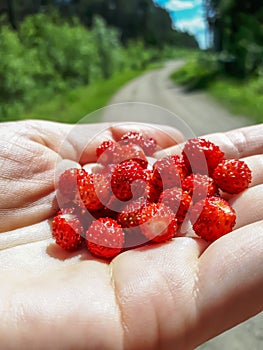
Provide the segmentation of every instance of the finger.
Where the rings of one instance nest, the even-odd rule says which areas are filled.
[[[235,158],[237,159],[263,153],[263,124],[255,125],[238,129],[232,130],[228,132],[224,133],[213,134],[204,136],[206,138],[217,144],[221,147],[225,154],[225,158]]]
[[[122,135],[130,131],[141,132],[146,139],[151,137],[155,138],[160,148],[166,148],[175,145],[184,141],[184,137],[181,132],[174,128],[164,125],[151,124],[137,123],[136,124],[132,123],[127,123],[120,124],[122,123],[117,124],[112,127],[112,133],[115,139],[119,141]]]
[[[205,135],[201,137],[209,140],[214,143],[221,148],[224,153],[226,158],[234,158],[238,159],[242,157],[247,157],[251,155],[262,154],[263,152],[263,124],[252,126],[229,131],[225,133],[218,133]],[[180,154],[183,147],[183,145],[179,145],[160,152],[156,155],[159,159],[169,154]]]
[[[155,138],[160,148],[165,148],[174,145],[183,141],[183,136],[177,129],[163,125],[155,125],[140,123],[110,123],[82,124],[70,125],[51,122],[39,121],[27,121],[27,129],[35,129],[36,133],[32,134],[36,141],[41,143],[53,150],[59,153],[62,158],[66,158],[83,164],[96,161],[96,149],[101,142],[108,140],[119,141],[122,135],[130,131],[134,131],[141,132],[146,138],[151,137]]]
[[[50,224],[48,220],[44,220],[39,223],[25,227],[6,232],[2,232],[0,235],[0,251],[8,249],[14,247],[43,240],[51,238],[51,229]]]
[[[199,269],[197,285],[198,295],[196,298],[196,311],[200,315],[197,321],[197,331],[199,334],[198,345],[209,339],[238,324],[253,316],[263,310],[263,269],[261,268],[263,263],[263,222],[260,221],[234,231],[209,246],[199,259]]]
[[[252,173],[252,179],[250,185],[250,187],[252,187],[263,183],[263,155],[254,155],[256,156],[245,157],[247,158],[242,158],[242,162],[243,161],[247,164],[250,169]]]
[[[173,349],[176,343],[176,349],[193,349],[194,347],[186,346],[187,341],[191,338],[192,327],[195,320],[195,308],[193,294],[195,282],[193,276],[199,257],[207,246],[207,243],[200,239],[185,238],[179,237],[168,243],[129,251],[121,255],[113,260],[112,267],[114,284],[118,303],[122,313],[122,320],[124,328],[124,339],[128,348],[147,349]],[[185,334],[189,334],[189,339],[185,339]]]
[[[236,212],[236,217],[237,215],[235,229],[258,221],[263,219],[263,210],[262,212],[263,204],[263,184],[261,184],[248,189],[239,195],[235,196],[228,200],[229,202]]]
[[[123,135],[129,131],[134,131],[141,132],[146,138],[152,137],[156,139],[159,148],[164,148],[175,144],[182,141],[183,137],[177,130],[163,126],[155,126],[147,124],[139,123],[124,123],[126,124],[119,123],[114,124],[102,124],[100,131],[96,132],[99,126],[95,125],[95,129],[92,133],[93,137],[88,140],[79,137],[80,134],[84,132],[85,134],[85,127],[81,126],[76,126],[73,133],[74,135],[71,136],[71,140],[77,141],[75,145],[81,155],[80,156],[80,163],[83,164],[96,161],[96,149],[103,141],[108,140],[119,141]],[[93,126],[89,126],[91,132]]]

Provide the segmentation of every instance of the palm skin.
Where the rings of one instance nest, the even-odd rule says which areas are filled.
[[[74,164],[79,161],[81,165],[94,161],[96,145],[104,138],[117,138],[130,127],[120,126],[110,127],[86,147],[87,139],[108,125],[101,124],[76,128],[61,146],[61,142],[71,130],[71,126],[45,122],[22,122],[18,123],[2,123],[0,130],[1,151],[0,156],[1,173],[0,178],[0,256],[1,282],[0,295],[1,325],[0,330],[1,348],[6,350],[13,349],[173,349],[183,350],[194,349],[197,345],[261,311],[263,307],[262,299],[263,291],[263,216],[262,212],[263,194],[262,126],[253,127],[222,134],[208,135],[210,139],[221,145],[228,157],[244,157],[254,173],[250,189],[230,200],[238,213],[237,224],[233,232],[210,245],[203,240],[179,236],[169,243],[135,249],[121,254],[110,262],[95,259],[84,249],[75,253],[67,253],[55,245],[51,237],[50,220],[57,210],[54,181],[56,168],[62,159],[67,159]],[[166,152],[177,150],[173,140],[182,141],[181,135],[170,129],[171,139],[160,131],[156,136]],[[153,131],[144,126],[143,131],[150,135]]]

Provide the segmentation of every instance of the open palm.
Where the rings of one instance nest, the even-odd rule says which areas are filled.
[[[75,253],[66,253],[52,243],[49,219],[57,212],[54,182],[55,170],[62,159],[83,164],[95,161],[95,146],[103,139],[111,137],[115,139],[128,130],[123,125],[107,128],[86,148],[87,140],[106,128],[105,124],[75,127],[72,133],[72,126],[45,122],[22,122],[18,123],[2,123],[0,130],[0,166],[0,268],[1,274],[0,303],[1,317],[0,336],[2,349],[165,349],[191,350],[199,344],[255,314],[262,310],[263,280],[263,215],[262,211],[263,191],[262,126],[253,127],[224,134],[209,135],[210,139],[221,145],[228,157],[245,157],[253,172],[253,180],[250,189],[230,200],[238,213],[236,229],[209,246],[204,240],[179,236],[169,243],[135,249],[121,254],[110,263],[93,258],[86,250]],[[171,139],[160,132],[156,137],[162,148],[173,146],[175,140],[182,141],[180,134],[170,129]],[[151,134],[153,129],[143,126],[143,132]],[[61,143],[71,130],[70,135],[61,147]]]

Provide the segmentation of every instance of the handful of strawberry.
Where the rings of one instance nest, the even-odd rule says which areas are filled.
[[[152,138],[145,139],[142,134],[135,132],[130,132],[122,136],[121,142],[105,141],[97,148],[97,162],[101,165],[100,169],[93,173],[89,173],[83,169],[68,169],[60,177],[58,185],[58,193],[61,209],[53,220],[52,225],[52,234],[58,245],[67,250],[78,249],[84,241],[89,251],[96,256],[103,258],[113,258],[124,250],[150,242],[162,243],[175,237],[182,223],[187,220],[191,221],[193,229],[198,236],[211,242],[232,231],[236,221],[236,215],[234,210],[226,200],[221,197],[222,193],[237,194],[242,192],[249,186],[252,177],[250,168],[241,160],[229,159],[224,159],[224,153],[210,141],[200,138],[191,139],[186,142],[181,156],[172,155],[156,161],[150,168],[147,157],[153,155],[157,148],[157,142]]]

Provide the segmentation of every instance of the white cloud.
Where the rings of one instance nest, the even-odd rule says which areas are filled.
[[[175,0],[171,0],[165,4],[164,7],[169,11],[177,11],[191,9],[194,7],[194,2],[192,1],[185,1]]]
[[[195,36],[197,39],[201,48],[206,48],[207,46],[206,40],[206,35],[207,31],[206,24],[202,17],[195,17],[191,19],[187,19],[177,20],[175,23],[175,28],[189,33]]]
[[[184,31],[186,30],[190,32],[194,32],[196,33],[197,31],[204,30],[205,28],[205,23],[202,17],[195,17],[195,18],[189,19],[185,19],[179,20],[175,22],[175,27],[179,29]]]
[[[188,10],[194,8],[194,7],[202,5],[203,0],[190,0],[186,1],[178,0],[169,0],[162,6],[167,10],[172,12],[175,11]]]

